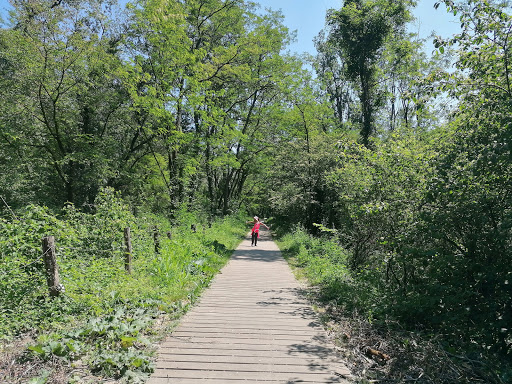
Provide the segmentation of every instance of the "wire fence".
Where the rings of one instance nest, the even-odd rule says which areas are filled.
[[[175,242],[185,234],[196,233],[198,238],[206,235],[206,226],[202,226],[202,232],[195,224],[173,228],[172,233],[164,223],[164,230],[152,220],[137,220],[129,215],[125,216],[117,214],[103,217],[73,212],[63,221],[46,212],[44,208],[28,207],[27,213],[19,216],[11,209],[4,198],[0,196],[0,204],[4,205],[4,213],[11,217],[0,218],[0,291],[4,293],[0,299],[0,322],[2,313],[17,310],[22,300],[30,300],[34,306],[41,297],[60,296],[66,285],[67,297],[82,296],[96,297],[102,289],[113,281],[122,284],[131,273],[135,276],[144,275],[148,270],[152,277],[163,269],[165,279],[172,274],[178,276],[181,272],[182,266],[172,269],[183,261],[174,258],[175,252],[181,252],[185,255],[196,253],[188,249],[188,240]],[[47,238],[52,238],[50,247],[44,245]],[[127,227],[122,228],[124,224],[133,225],[134,231]],[[43,236],[49,232],[53,232],[56,236]],[[185,256],[183,263],[188,262]]]
[[[71,251],[74,253],[80,253],[90,255],[94,255],[98,253],[111,254],[119,254],[123,252],[123,250],[114,248],[106,249],[95,249],[91,247],[85,248],[74,247],[66,246],[59,246],[58,249],[57,255],[64,255],[67,253],[64,251]],[[8,264],[6,268],[11,269],[15,268],[19,270],[26,269],[31,266],[39,262],[44,262],[44,258],[52,250],[47,249],[43,251],[34,259],[25,264],[13,264],[13,260],[8,260]],[[0,270],[0,278],[9,274],[9,272],[3,271]]]
[[[60,285],[58,276],[57,279],[57,284],[54,277],[58,275],[59,263],[69,269],[69,263],[71,262],[74,268],[88,267],[94,260],[103,259],[107,256],[111,255],[110,262],[104,263],[110,268],[115,265],[113,262],[117,259],[123,259],[125,272],[129,274],[132,272],[133,249],[132,244],[132,235],[129,227],[124,229],[124,234],[119,234],[118,240],[112,242],[112,248],[98,248],[92,245],[87,247],[72,246],[64,244],[56,244],[54,236],[47,236],[41,239],[41,251],[30,261],[23,263],[16,263],[16,258],[2,258],[0,253],[0,279],[19,274],[20,271],[30,271],[30,274],[34,272],[31,267],[38,264],[43,264],[44,268],[40,268],[40,272],[45,275],[49,285],[48,288],[52,296],[55,295],[55,285]],[[155,254],[160,253],[160,233],[157,227],[153,226],[148,233],[145,234],[145,248],[149,245],[150,240],[153,244]],[[172,237],[171,231],[167,231],[166,236],[170,241]],[[45,246],[45,244],[50,237],[52,246]],[[34,246],[32,245],[30,249],[34,254]],[[137,237],[141,238],[140,233]],[[14,248],[11,244],[10,249]],[[82,257],[85,255],[89,257]]]
[[[1,199],[6,207],[13,217],[14,218],[18,220],[19,220],[19,217],[15,215],[15,214],[9,205],[8,205],[3,196],[0,196]]]

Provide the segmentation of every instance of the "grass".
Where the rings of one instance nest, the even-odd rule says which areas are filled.
[[[469,349],[460,349],[453,351],[448,340],[442,334],[429,330],[420,323],[413,327],[401,321],[390,313],[386,313],[386,303],[385,291],[377,280],[377,276],[369,269],[358,272],[351,271],[347,266],[348,252],[340,247],[333,239],[313,237],[301,229],[280,238],[278,244],[285,257],[293,268],[296,276],[307,280],[310,286],[309,297],[315,303],[321,318],[341,353],[345,356],[357,383],[364,384],[375,382],[389,383],[448,384],[454,383],[465,384],[481,382],[500,384],[509,383],[511,378],[510,362],[503,362],[490,355],[472,353]],[[367,353],[371,348],[386,355],[390,359],[383,359]],[[410,310],[419,311],[421,306]],[[429,300],[428,296],[421,299]]]
[[[8,288],[9,297],[1,299],[0,330],[0,382],[12,384],[79,383],[95,383],[110,379],[128,383],[144,382],[153,370],[155,344],[175,325],[176,321],[193,303],[228,259],[247,231],[241,219],[229,218],[215,221],[209,226],[199,226],[197,232],[192,232],[188,223],[180,227],[162,228],[161,233],[172,230],[172,240],[161,235],[159,253],[155,252],[153,238],[154,220],[140,221],[136,227],[133,218],[125,216],[124,221],[132,221],[134,254],[132,275],[125,272],[122,248],[114,246],[111,252],[97,252],[104,245],[86,248],[79,233],[89,225],[88,217],[58,223],[62,229],[58,231],[57,252],[61,281],[65,290],[59,297],[51,299],[48,295],[43,273],[37,259],[40,233],[46,231],[34,231],[34,227],[44,226],[49,213],[40,214],[31,225],[22,219],[13,225],[5,220],[1,229],[4,234],[21,237],[16,244],[23,244],[24,253],[18,252],[12,241],[0,245],[1,256],[0,271],[8,273],[18,285]],[[17,252],[20,269],[13,269],[8,260]],[[119,232],[117,244],[122,244],[122,231]],[[122,228],[127,222],[120,222],[117,229]],[[30,263],[29,271],[22,267]]]

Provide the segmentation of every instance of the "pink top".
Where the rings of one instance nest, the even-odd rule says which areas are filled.
[[[252,232],[259,232],[259,229],[261,224],[262,223],[259,222],[255,223],[252,229]]]

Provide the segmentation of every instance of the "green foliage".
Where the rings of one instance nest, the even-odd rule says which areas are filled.
[[[377,146],[374,150],[370,150],[349,140],[342,140],[338,142],[339,157],[336,169],[327,175],[327,184],[335,197],[336,211],[344,214],[335,218],[334,225],[338,230],[341,243],[354,251],[350,263],[355,271],[370,262],[373,255],[379,261],[386,257],[389,269],[397,254],[402,254],[407,245],[403,243],[404,239],[413,235],[421,206],[421,199],[425,191],[432,168],[429,163],[436,154],[428,140],[422,140],[408,134],[397,132],[393,137]],[[406,281],[407,277],[403,276],[399,279]]]
[[[115,49],[119,38],[112,25],[109,12],[112,8],[101,6],[102,1],[94,0],[72,4],[65,2],[54,3],[46,0],[38,0],[29,5],[17,2],[13,3],[12,22],[18,28],[2,29],[0,36],[1,43],[0,60],[5,64],[2,68],[2,88],[0,130],[2,137],[0,152],[12,160],[22,175],[29,174],[28,180],[20,182],[16,176],[13,184],[15,189],[7,193],[17,207],[24,199],[13,191],[29,192],[35,200],[53,207],[61,207],[65,201],[80,204],[92,201],[100,187],[106,185],[106,181],[114,175],[125,154],[121,153],[119,143],[126,142],[120,137],[118,127],[122,119],[123,92],[117,80],[117,72],[121,63]]]
[[[359,98],[362,118],[361,125],[361,132],[362,142],[366,147],[370,147],[370,137],[375,131],[376,114],[382,103],[382,97],[378,93],[379,60],[382,56],[385,42],[398,36],[398,31],[402,30],[410,15],[408,11],[409,1],[397,1],[393,2],[377,0],[349,0],[344,2],[343,7],[339,10],[331,10],[327,17],[327,22],[329,29],[328,44],[335,48],[343,62],[343,71],[346,76],[353,84]]]
[[[304,230],[299,228],[293,232],[280,238],[279,243],[280,249],[289,260],[291,264],[303,269],[306,278],[313,284],[318,286],[321,290],[323,298],[328,301],[332,300],[336,301],[342,296],[346,302],[346,297],[351,297],[343,295],[351,285],[352,280],[347,265],[348,253],[339,246],[335,239],[323,238],[316,238],[308,234]]]
[[[325,173],[335,165],[335,141],[337,136],[320,132],[320,127],[313,123],[309,128],[309,133],[307,139],[301,133],[301,139],[284,140],[278,148],[272,159],[272,165],[268,171],[268,177],[270,181],[271,189],[265,196],[268,203],[264,205],[270,206],[277,222],[281,228],[294,226],[297,222],[301,223],[309,230],[315,230],[313,223],[323,223],[326,217],[330,217],[331,210],[328,203],[328,197],[325,192]]]
[[[1,221],[0,263],[1,287],[4,294],[0,299],[0,333],[2,338],[9,338],[28,331],[44,334],[52,329],[52,336],[40,336],[37,344],[30,346],[31,357],[39,361],[56,359],[71,364],[75,361],[86,363],[90,370],[100,376],[121,378],[129,382],[140,382],[153,369],[150,362],[151,346],[148,339],[151,335],[151,327],[156,317],[166,313],[174,317],[185,312],[223,265],[246,232],[240,217],[230,217],[209,222],[195,221],[198,231],[192,233],[189,222],[194,218],[189,213],[183,226],[171,226],[167,220],[152,215],[135,217],[117,193],[109,188],[101,192],[89,213],[82,212],[71,206],[66,207],[62,218],[57,218],[46,208],[33,206],[17,213],[19,218]],[[49,298],[40,247],[42,236],[55,235],[58,267],[65,290],[59,297]],[[123,229],[127,226],[131,228],[133,251],[132,274],[128,275],[124,269]],[[154,230],[156,225],[160,233],[158,251],[155,255]],[[167,231],[171,233],[172,240],[164,235]]]
[[[444,293],[439,292],[441,303],[434,319],[446,333],[470,335],[481,347],[509,354],[512,346],[510,324],[512,320],[510,274],[509,264],[512,259],[510,247],[512,237],[511,194],[511,141],[510,118],[512,97],[508,64],[511,58],[508,32],[512,24],[512,19],[505,11],[505,7],[489,2],[470,2],[471,8],[445,1],[449,10],[459,14],[462,32],[449,41],[437,40],[437,46],[458,45],[461,50],[456,65],[460,72],[444,75],[440,87],[461,98],[460,106],[454,116],[454,138],[446,147],[444,153],[435,163],[437,174],[429,188],[424,211],[422,232],[428,239],[427,251],[432,255],[430,274],[434,277],[424,286],[443,286]],[[450,328],[445,318],[456,319],[456,324]]]
[[[0,299],[0,334],[9,333],[14,330],[31,328],[32,322],[52,312],[51,305],[45,294],[46,278],[44,272],[44,262],[42,256],[41,241],[44,236],[52,235],[59,237],[74,238],[74,234],[71,228],[51,214],[48,209],[36,206],[29,206],[17,214],[20,216],[9,220],[0,218],[0,286],[3,293]]]
[[[451,45],[463,48],[456,62],[458,71],[442,74],[438,69],[423,82],[417,82],[419,94],[435,95],[446,91],[461,102],[444,128],[412,131],[407,124],[393,134],[374,141],[371,151],[348,138],[339,138],[335,152],[336,163],[329,163],[319,174],[319,193],[304,198],[303,207],[314,203],[319,216],[316,227],[325,236],[327,227],[347,253],[343,271],[336,271],[337,280],[328,278],[331,267],[307,238],[298,234],[290,246],[296,264],[305,268],[310,281],[320,285],[323,296],[348,310],[356,310],[376,322],[390,318],[399,320],[401,325],[413,329],[418,327],[441,336],[446,347],[453,352],[463,351],[493,359],[496,370],[493,374],[505,381],[511,365],[506,362],[511,350],[510,324],[512,320],[510,273],[512,228],[510,120],[511,97],[508,64],[510,60],[510,16],[496,3],[471,1],[472,8],[445,0],[447,7],[461,16],[462,33],[447,41],[437,40],[438,47]],[[310,214],[306,211],[298,221],[305,221]],[[289,194],[291,202],[297,202],[296,194]],[[418,108],[422,101],[412,98]],[[294,190],[282,188],[281,192],[289,193]],[[323,195],[323,201],[314,197]]]
[[[186,205],[188,209],[227,214],[237,211],[246,183],[261,163],[261,155],[272,143],[277,128],[271,112],[280,109],[282,95],[288,91],[286,80],[298,77],[300,62],[281,53],[292,38],[279,12],[256,12],[256,5],[250,2],[141,0],[129,3],[124,14],[110,0],[91,0],[78,3],[65,1],[35,0],[30,3],[14,2],[9,25],[0,31],[0,177],[0,193],[15,209],[34,202],[57,209],[68,203],[91,206],[102,188],[109,186],[121,191],[127,200],[152,212],[169,211],[170,218]]]
[[[509,143],[508,130],[497,123],[445,135],[433,133],[420,139],[403,132],[380,143],[372,150],[347,139],[338,141],[338,160],[335,168],[323,174],[323,184],[328,190],[326,204],[331,210],[333,216],[323,216],[324,222],[314,227],[327,229],[348,252],[344,267],[349,266],[351,271],[334,272],[332,282],[328,276],[333,269],[325,263],[325,259],[310,255],[310,247],[301,242],[294,244],[297,265],[305,267],[312,282],[321,285],[324,297],[349,310],[356,310],[378,320],[391,316],[412,327],[419,324],[442,333],[450,343],[470,345],[470,338],[483,349],[509,350],[508,334],[510,290],[510,273],[506,266],[509,261],[510,225],[509,176],[509,161],[495,161],[508,154],[508,148],[503,143]]]
[[[153,370],[153,366],[145,349],[149,344],[149,340],[144,336],[159,313],[156,307],[151,306],[144,308],[128,309],[124,306],[131,304],[119,302],[119,308],[112,314],[101,317],[89,319],[84,326],[63,333],[40,337],[39,343],[27,347],[33,356],[46,361],[57,358],[69,363],[81,359],[85,359],[92,372],[106,377],[121,378],[128,382],[142,382]]]
[[[245,231],[242,216],[213,219],[214,215],[250,210],[273,217],[282,231],[302,225],[318,239],[301,230],[283,239],[283,246],[327,300],[377,321],[391,316],[404,326],[441,334],[446,345],[509,357],[511,349],[512,142],[510,118],[512,114],[510,17],[507,2],[469,0],[465,4],[443,0],[448,10],[460,17],[461,32],[447,40],[436,38],[437,55],[429,61],[421,53],[421,45],[403,29],[414,1],[351,0],[328,14],[326,38],[318,38],[317,80],[302,68],[301,59],[280,54],[292,38],[279,12],[256,13],[255,5],[244,1],[198,0],[141,0],[129,5],[127,22],[119,29],[109,1],[68,2],[38,0],[14,3],[13,26],[0,30],[0,194],[2,198],[0,237],[0,335],[7,338],[28,331],[55,330],[55,335],[32,346],[33,358],[85,362],[98,373],[137,381],[150,371],[143,336],[157,312],[176,314],[188,308],[226,259]],[[47,295],[40,238],[55,235],[63,295],[52,300]],[[454,97],[459,104],[443,128],[436,126],[444,116],[430,108],[434,97]],[[132,229],[133,274],[125,273],[123,230]],[[454,70],[448,73],[441,69],[449,51],[457,54]],[[350,130],[360,125],[363,146]],[[50,373],[46,370],[33,382],[48,382]],[[69,333],[67,326],[81,329],[82,335]]]
[[[389,3],[373,1],[348,1],[340,11],[331,11],[329,21],[331,46],[328,39],[319,45],[322,55],[317,65],[333,99],[349,107],[352,94],[345,88],[347,80],[361,80],[357,91],[364,92],[365,84],[360,77],[375,77],[377,61],[390,77],[386,92],[402,101],[403,124],[392,125],[396,131],[373,141],[371,150],[348,137],[332,136],[338,147],[311,146],[311,153],[299,152],[297,138],[289,155],[290,163],[281,159],[275,169],[275,210],[283,207],[291,222],[313,223],[306,229],[323,236],[330,233],[346,251],[345,270],[338,272],[338,283],[332,283],[327,276],[332,269],[311,245],[309,240],[296,233],[297,240],[291,246],[296,264],[304,268],[311,281],[320,285],[325,298],[349,310],[357,310],[377,322],[390,317],[411,328],[419,327],[441,334],[447,346],[485,355],[490,352],[502,357],[510,354],[511,293],[510,276],[511,213],[510,100],[510,20],[505,3],[470,1],[470,6],[444,1],[448,9],[460,16],[462,32],[449,40],[436,39],[437,48],[460,48],[455,72],[443,73],[439,66],[444,60],[440,54],[431,61],[436,69],[422,81],[416,81],[431,65],[419,57],[407,57],[415,49],[399,30],[400,23],[386,25],[386,13],[373,11]],[[436,128],[430,125],[435,120],[426,107],[431,96],[456,96],[460,103],[446,126]],[[384,32],[393,25],[399,29],[392,31],[395,41],[385,41],[384,34],[367,45],[361,43],[373,33]],[[374,93],[369,101],[369,107],[377,107],[378,95]],[[317,155],[329,160],[322,164],[312,160]],[[342,53],[340,61],[332,54],[335,47]],[[506,377],[506,363],[496,374]],[[356,67],[363,56],[367,66]],[[287,175],[293,175],[294,181],[286,183]],[[386,120],[386,115],[380,114],[378,123]],[[301,179],[312,175],[307,184]],[[306,186],[316,185],[313,193]]]
[[[254,5],[245,2],[201,1],[172,2],[159,0],[133,2],[134,16],[127,42],[133,54],[123,76],[138,116],[143,116],[139,129],[150,142],[149,151],[159,169],[158,177],[166,187],[172,215],[178,215],[186,203],[187,209],[206,208],[213,214],[228,214],[236,211],[245,183],[259,164],[260,154],[268,147],[275,129],[268,114],[284,91],[280,80],[295,75],[295,67],[289,65],[280,52],[289,39],[288,31],[282,24],[282,15],[270,12],[261,16],[254,13]],[[158,179],[151,174],[152,181]]]

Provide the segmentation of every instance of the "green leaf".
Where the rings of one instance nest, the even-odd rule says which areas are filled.
[[[139,368],[140,367],[145,363],[145,360],[141,358],[137,358],[133,360],[132,360],[131,364],[135,367]]]
[[[127,348],[131,347],[137,339],[136,337],[121,337],[121,346],[126,349]]]
[[[44,350],[42,345],[40,344],[38,344],[34,346],[29,346],[28,349],[41,355],[45,354],[45,350]]]

